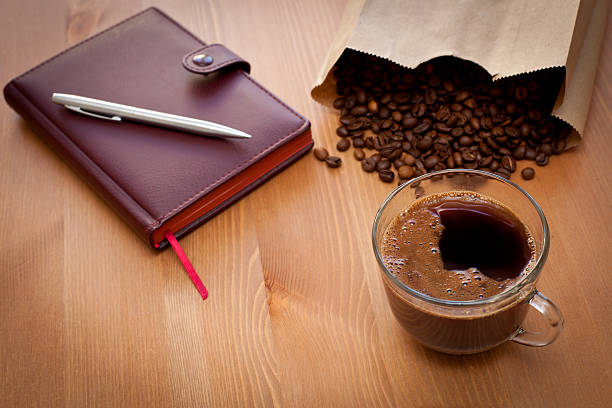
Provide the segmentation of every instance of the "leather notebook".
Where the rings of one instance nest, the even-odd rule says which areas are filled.
[[[168,246],[167,231],[179,238],[185,235],[293,162],[312,147],[309,121],[273,95],[249,75],[250,64],[221,44],[205,44],[158,9],[150,8],[70,48],[12,80],[4,89],[5,99],[58,154],[154,249]],[[219,123],[250,134],[253,138],[246,140],[206,137],[144,124],[124,121],[119,123],[80,115],[52,102],[51,95],[55,92],[72,94]],[[193,56],[199,54],[210,56],[207,66],[194,63]]]

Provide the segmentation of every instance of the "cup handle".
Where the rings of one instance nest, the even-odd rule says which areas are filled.
[[[526,345],[539,347],[548,345],[555,341],[560,334],[563,328],[564,322],[561,312],[558,308],[552,301],[536,290],[534,296],[529,300],[529,305],[535,309],[547,319],[550,326],[548,329],[540,332],[531,332],[524,329],[520,328],[512,340],[518,343]]]

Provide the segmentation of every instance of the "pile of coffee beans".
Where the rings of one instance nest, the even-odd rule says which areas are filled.
[[[516,169],[516,160],[530,160],[541,166],[548,164],[551,155],[561,153],[566,147],[566,139],[572,129],[566,123],[549,115],[564,76],[563,69],[552,69],[500,80],[493,82],[491,76],[476,64],[453,57],[440,57],[411,70],[385,60],[353,51],[346,50],[333,69],[338,97],[333,104],[340,113],[340,125],[336,131],[339,138],[336,148],[342,152],[354,147],[353,155],[365,172],[376,172],[383,182],[392,182],[397,178],[400,184],[414,177],[429,172],[449,168],[481,169],[509,178]],[[338,167],[342,161],[337,157],[324,155],[320,149],[315,149],[316,157],[327,162],[330,167]],[[524,179],[531,179],[536,174],[532,167],[528,167],[521,172]]]

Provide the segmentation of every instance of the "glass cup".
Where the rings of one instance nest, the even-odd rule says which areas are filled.
[[[484,171],[464,169],[452,169],[426,174],[411,180],[395,189],[383,202],[375,218],[372,233],[374,252],[382,273],[383,282],[392,311],[401,325],[418,341],[428,347],[442,352],[454,354],[469,354],[488,350],[508,340],[531,346],[544,346],[553,342],[561,333],[563,326],[562,314],[555,304],[536,289],[535,283],[542,270],[548,254],[550,237],[547,221],[540,207],[528,193],[517,185],[501,177]],[[382,259],[380,250],[385,230],[398,214],[407,208],[417,199],[427,195],[443,193],[452,191],[475,192],[504,204],[526,225],[535,241],[536,262],[533,268],[515,284],[497,295],[476,300],[460,301],[435,298],[417,291],[404,284],[388,270]],[[533,332],[523,329],[521,325],[530,306],[543,315],[548,323],[545,331]]]

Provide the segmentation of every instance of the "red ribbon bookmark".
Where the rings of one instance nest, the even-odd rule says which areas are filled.
[[[166,238],[174,250],[182,264],[192,281],[195,286],[204,300],[208,297],[208,292],[191,263],[178,242],[174,235],[167,229],[164,233],[165,238]]]

